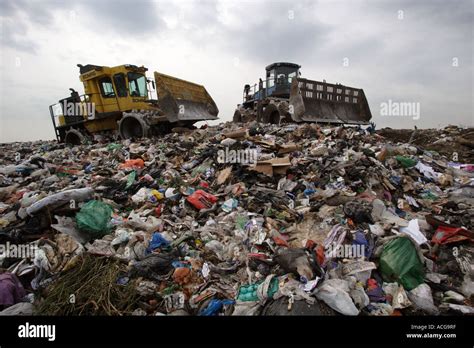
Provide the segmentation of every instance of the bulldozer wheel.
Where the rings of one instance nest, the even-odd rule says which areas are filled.
[[[82,145],[80,144],[84,143],[84,136],[79,130],[75,129],[71,129],[65,133],[64,141],[66,144],[75,145]]]
[[[122,139],[137,138],[144,138],[148,136],[149,131],[149,127],[142,118],[141,115],[128,114],[128,115],[123,116],[119,123],[119,132]]]
[[[269,104],[265,109],[263,113],[263,123],[279,124],[280,122],[280,113],[276,105],[274,104]]]
[[[234,113],[233,120],[233,122],[242,122],[242,116],[240,110],[236,109]]]

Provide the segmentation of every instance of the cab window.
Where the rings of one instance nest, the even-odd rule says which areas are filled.
[[[130,71],[127,75],[129,84],[129,88],[130,96],[135,97],[144,97],[147,95],[146,84],[146,80],[145,76],[137,73],[131,72]]]
[[[267,72],[267,88],[273,87],[275,83],[275,70],[270,70],[272,71]]]
[[[297,74],[297,72],[295,71],[288,74],[288,82],[291,83],[294,76],[295,78]]]
[[[110,77],[105,77],[99,80],[99,84],[102,96],[108,98],[110,98],[115,97],[115,93],[113,87]]]

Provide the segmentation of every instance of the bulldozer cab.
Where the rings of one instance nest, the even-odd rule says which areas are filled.
[[[268,97],[289,98],[292,79],[297,78],[300,74],[299,70],[301,66],[297,64],[285,62],[278,62],[268,65],[266,68],[266,76],[265,80],[260,79],[258,84],[244,86],[243,100],[243,104],[247,106],[256,101],[262,100]]]
[[[269,97],[274,96],[272,97],[288,98],[290,93],[290,88],[292,79],[299,76],[299,70],[300,66],[298,64],[283,62],[274,63],[266,67],[266,96]]]
[[[80,80],[84,83],[85,93],[95,105],[97,114],[109,115],[112,113],[135,109],[150,109],[150,104],[148,103],[149,95],[148,81],[145,75],[147,68],[128,64],[114,67],[110,67],[90,65],[83,66],[79,64],[80,72]]]

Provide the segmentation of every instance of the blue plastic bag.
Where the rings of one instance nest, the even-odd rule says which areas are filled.
[[[164,249],[169,247],[170,245],[169,241],[166,240],[159,232],[155,232],[153,235],[151,240],[146,250],[147,255],[148,254],[155,250],[155,249],[162,248]]]
[[[207,307],[199,313],[199,316],[216,316],[222,309],[224,305],[228,305],[233,304],[236,302],[233,300],[228,299],[224,300],[215,299],[211,300]]]

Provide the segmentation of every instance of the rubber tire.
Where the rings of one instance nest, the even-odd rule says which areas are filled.
[[[263,123],[279,124],[280,122],[280,113],[276,105],[274,104],[269,104],[265,109],[263,113]]]
[[[76,145],[81,145],[83,142],[84,144],[84,137],[81,133],[81,132],[76,129],[73,128],[66,132],[64,139],[64,142],[67,144],[75,146]]]

